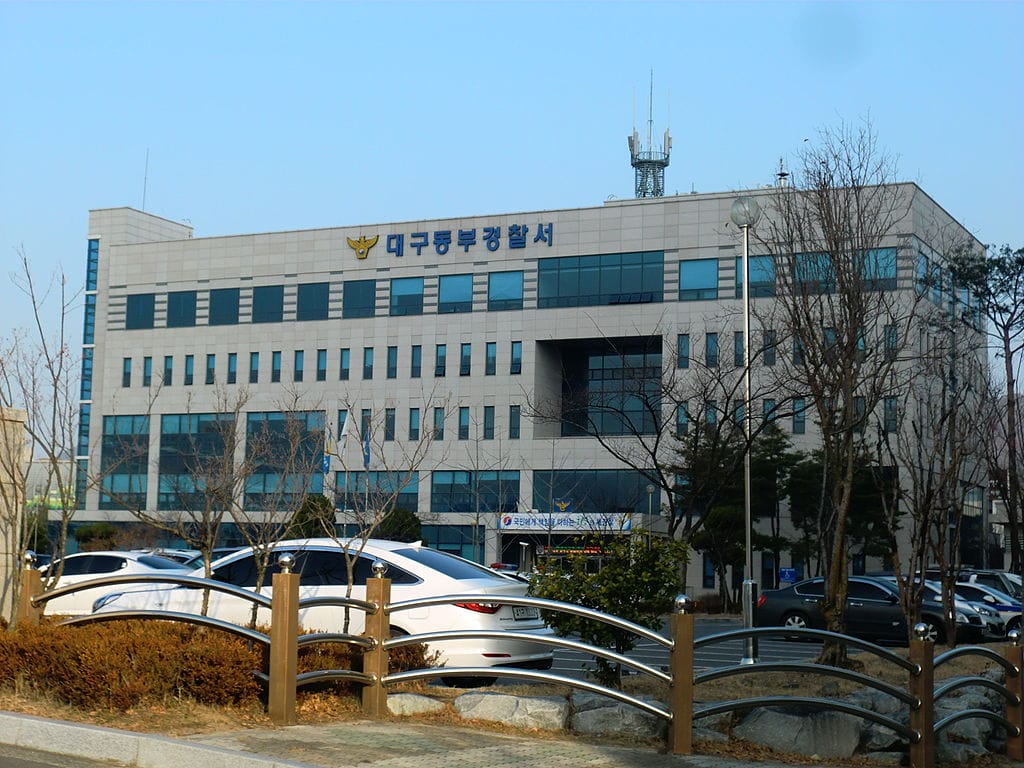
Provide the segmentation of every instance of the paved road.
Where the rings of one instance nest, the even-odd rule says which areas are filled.
[[[0,768],[108,768],[118,764],[114,763],[88,760],[83,758],[71,757],[50,752],[41,752],[5,744],[0,744]]]
[[[758,642],[758,659],[764,661],[810,661],[817,657],[821,644],[817,642],[799,642],[777,638],[768,639],[760,638]],[[694,667],[697,672],[712,668],[735,665],[743,655],[743,640],[730,640],[697,649],[694,660]],[[557,649],[552,671],[572,677],[582,677],[585,673],[582,665],[593,660],[591,656],[571,650]],[[668,664],[668,649],[652,641],[641,640],[628,656],[655,668],[666,668]],[[741,621],[737,619],[699,619],[695,620],[695,637],[699,638],[741,628]]]

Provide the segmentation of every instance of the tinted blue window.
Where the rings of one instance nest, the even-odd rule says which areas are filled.
[[[485,511],[490,512],[515,512],[519,507],[520,475],[519,471],[483,471],[475,473],[468,471],[434,471],[431,476],[431,510],[435,513],[447,513]]]
[[[707,300],[718,298],[718,271],[719,263],[717,259],[697,259],[680,261],[679,296],[679,301]]]
[[[197,291],[168,292],[167,299],[167,327],[190,327],[196,324]]]
[[[329,289],[329,282],[299,284],[297,292],[297,300],[296,317],[297,321],[324,320],[328,318]]]
[[[439,287],[438,314],[472,312],[472,274],[463,275],[454,275],[440,276]]]
[[[493,272],[488,275],[488,311],[505,310],[520,310],[523,306],[523,271],[514,271],[512,272]]]
[[[352,281],[345,281],[343,293],[343,318],[356,318],[373,317],[375,313],[376,295],[376,282],[372,280],[356,280]]]
[[[423,313],[423,278],[397,278],[391,280],[390,312],[391,316],[419,315]]]
[[[533,507],[543,514],[560,514],[561,503],[569,502],[565,511],[571,513],[607,514],[618,520],[624,512],[630,511],[642,515],[648,513],[649,502],[645,487],[651,482],[636,470],[573,470],[534,470]]]
[[[663,300],[664,254],[659,252],[608,254],[597,256],[569,257],[538,260],[538,308],[565,307],[659,302]]]
[[[82,404],[80,407],[80,414],[77,455],[87,455],[90,429],[91,411],[91,404]]]
[[[239,318],[239,300],[240,292],[238,288],[226,288],[222,289],[212,289],[209,293],[209,325],[229,325],[238,324]]]
[[[80,400],[91,400],[93,368],[94,349],[90,347],[82,349],[82,369],[81,373]]]
[[[146,329],[154,327],[155,296],[152,292],[144,294],[135,294],[127,296],[126,313],[126,329]]]
[[[750,297],[769,297],[775,295],[775,264],[772,256],[751,256],[749,261],[750,279]],[[742,264],[742,258],[736,258],[736,298],[742,298],[743,271]]]
[[[85,297],[84,317],[83,340],[83,344],[90,344],[94,343],[95,329],[96,305],[96,294],[90,294]]]
[[[87,272],[85,290],[90,291],[97,291],[99,250],[99,239],[88,239],[87,256]]]
[[[104,510],[127,509],[145,509],[149,460],[149,417],[144,415],[123,415],[119,416],[105,416],[103,420],[103,434],[101,446],[101,470],[105,473],[101,485],[99,508]]]
[[[281,322],[283,318],[284,287],[280,285],[274,286],[262,286],[253,288],[252,323],[266,323]]]

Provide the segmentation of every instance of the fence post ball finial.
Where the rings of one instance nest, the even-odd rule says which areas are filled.
[[[293,554],[289,553],[283,553],[278,558],[278,563],[280,570],[280,572],[286,574],[291,572],[295,562],[295,558]]]
[[[922,641],[927,639],[929,626],[922,622],[917,622],[913,628],[913,635],[916,640]]]
[[[684,594],[678,594],[674,601],[674,613],[683,614],[691,613],[695,607],[695,602],[686,595]]]
[[[1007,638],[1010,643],[1015,647],[1020,646],[1022,638],[1021,631],[1018,629],[1012,629],[1007,634]]]
[[[34,568],[37,559],[36,554],[33,550],[26,550],[22,557],[24,566],[27,568]]]
[[[374,560],[370,567],[374,577],[379,578],[383,578],[387,571],[387,564],[380,560]]]

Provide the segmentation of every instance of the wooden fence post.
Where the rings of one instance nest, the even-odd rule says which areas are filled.
[[[27,552],[25,556],[25,566],[22,571],[17,614],[15,620],[15,624],[37,624],[42,613],[43,609],[32,604],[32,598],[42,593],[42,582],[41,573],[34,567],[35,557],[34,553]]]
[[[269,666],[268,714],[275,725],[294,725],[296,721],[296,690],[298,626],[299,574],[291,573],[295,558],[289,554],[284,554],[279,557],[280,572],[272,576],[272,597]]]
[[[386,570],[386,564],[378,560],[371,565],[374,577],[367,579],[366,600],[376,606],[375,613],[366,615],[365,622],[364,636],[374,642],[373,647],[363,652],[363,672],[373,677],[373,682],[363,686],[362,700],[363,712],[372,717],[381,717],[387,714],[387,694],[382,679],[388,675],[389,660],[387,652],[381,644],[390,637],[389,611],[391,580],[384,577]]]
[[[1008,635],[1009,642],[1004,649],[1004,656],[1016,669],[1016,673],[1007,672],[1005,678],[1005,685],[1011,696],[1017,697],[1012,701],[1007,699],[1005,715],[1007,720],[1018,728],[1017,734],[1008,733],[1006,743],[1007,758],[1018,761],[1024,760],[1024,711],[1021,700],[1024,689],[1022,685],[1022,673],[1024,658],[1024,649],[1021,644],[1022,639],[1020,630],[1012,630]]]
[[[919,705],[910,709],[910,727],[921,735],[916,743],[912,742],[909,749],[910,768],[935,768],[934,699],[934,643],[925,639],[927,625],[918,622],[913,629],[914,636],[909,645],[909,660],[918,665],[920,671],[910,673],[910,693],[919,700]]]
[[[693,678],[693,659],[694,617],[691,612],[695,604],[685,595],[678,595],[675,600],[672,618],[672,630],[673,644],[670,654],[670,671],[672,680],[669,696],[669,703],[672,714],[668,735],[669,747],[673,754],[692,755]]]

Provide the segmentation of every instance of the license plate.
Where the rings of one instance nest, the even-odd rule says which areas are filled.
[[[540,616],[539,611],[536,607],[524,606],[513,606],[512,609],[514,620],[519,621],[524,620],[539,619]]]

